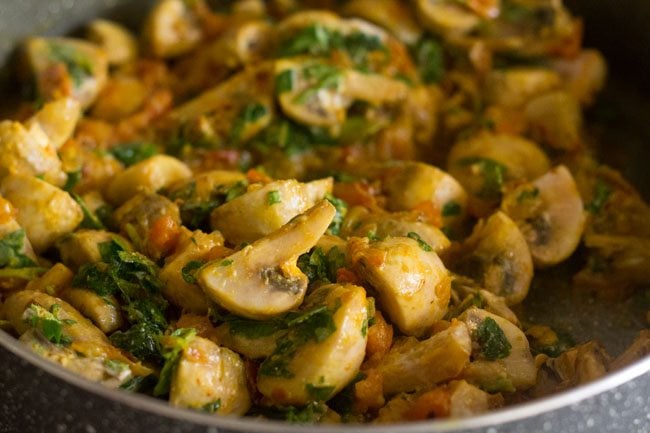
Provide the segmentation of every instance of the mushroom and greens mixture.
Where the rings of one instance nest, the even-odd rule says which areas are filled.
[[[0,323],[36,353],[95,382],[165,399],[173,405],[221,415],[245,415],[301,422],[387,422],[469,416],[548,394],[592,380],[649,352],[650,336],[646,330],[623,355],[613,360],[598,341],[574,342],[568,334],[517,316],[536,272],[561,265],[570,268],[573,288],[617,300],[650,282],[650,210],[636,191],[614,170],[596,162],[583,125],[583,110],[593,103],[605,80],[606,66],[599,52],[581,47],[582,23],[556,0],[357,0],[345,1],[239,0],[213,10],[201,0],[160,0],[150,12],[138,37],[117,23],[99,19],[88,24],[85,38],[31,37],[21,46],[17,70],[25,89],[21,103],[0,126]]]

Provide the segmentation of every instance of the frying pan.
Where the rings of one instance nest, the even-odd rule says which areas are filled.
[[[488,433],[571,432],[650,433],[650,356],[596,381],[560,394],[496,411],[486,415],[460,420],[437,420],[421,423],[384,426],[298,426],[265,420],[217,417],[169,406],[165,402],[144,396],[106,389],[101,385],[89,382],[39,357],[7,333],[0,331],[0,433],[137,432],[177,433],[194,432],[217,433],[244,432],[327,432],[350,433],[356,432],[455,433],[483,432]],[[602,160],[622,171],[646,198],[650,197],[650,93],[650,38],[650,3],[646,0],[626,0],[624,6],[617,0],[571,0],[566,3],[586,20],[587,44],[603,50],[611,65],[611,79],[597,106],[586,115],[599,126],[594,132],[603,145],[598,151]],[[566,289],[562,284],[545,284],[542,277],[533,287],[520,312],[526,320],[549,324],[569,331],[578,342],[597,337],[614,356],[621,353],[643,326],[643,307],[635,299],[613,304],[600,301],[578,304],[562,295]],[[151,1],[107,0],[0,0],[0,65],[7,63],[18,40],[30,34],[61,34],[73,32],[93,17],[101,16],[116,19],[136,29]],[[0,73],[0,89],[4,103],[0,105],[0,112],[9,105],[10,90],[16,88],[5,68]]]

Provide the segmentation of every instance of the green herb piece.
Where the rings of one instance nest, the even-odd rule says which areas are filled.
[[[129,365],[125,362],[118,360],[110,359],[106,359],[103,364],[105,369],[108,374],[119,379],[121,376],[125,375],[129,376],[131,372]]]
[[[420,76],[423,82],[427,84],[432,84],[439,83],[445,75],[445,64],[444,51],[440,42],[432,36],[425,36],[418,41],[412,49],[412,55],[415,61]]]
[[[153,262],[140,253],[127,251],[124,245],[116,239],[98,244],[102,261],[83,265],[73,279],[72,285],[93,291],[101,296],[118,295],[121,300],[128,320],[133,326],[125,331],[119,331],[111,335],[111,341],[119,347],[130,352],[137,358],[150,360],[159,358],[157,338],[168,327],[165,315],[168,304],[161,294],[162,284],[158,277],[158,268]]]
[[[315,401],[325,401],[331,396],[335,389],[335,386],[317,386],[309,383],[305,385],[305,389],[309,396]]]
[[[82,173],[80,169],[75,171],[66,173],[67,175],[66,183],[63,187],[64,190],[68,192],[72,191],[75,186],[79,183],[82,177]]]
[[[335,207],[336,213],[333,219],[328,228],[328,232],[332,235],[338,236],[340,232],[343,222],[348,210],[348,205],[344,200],[337,198],[330,194],[327,194],[325,198]]]
[[[355,385],[359,382],[365,379],[368,376],[362,372],[358,372],[351,382],[347,385],[338,393],[332,399],[327,402],[328,406],[342,417],[342,421],[345,422],[351,417],[354,411],[355,393]]]
[[[462,209],[460,204],[452,200],[444,204],[441,214],[444,217],[448,217],[457,216],[461,214]]]
[[[275,190],[273,191],[269,191],[267,194],[267,203],[270,207],[271,206],[282,202],[279,191]]]
[[[469,295],[458,304],[450,308],[444,318],[446,320],[450,320],[459,316],[465,311],[471,307],[475,307],[483,309],[485,306],[485,301],[479,293]]]
[[[154,387],[157,382],[157,378],[152,374],[147,376],[134,376],[122,383],[118,388],[131,392],[137,392],[141,393],[150,390]]]
[[[607,203],[613,191],[610,185],[601,179],[598,179],[595,185],[592,201],[585,206],[585,209],[591,213],[596,215],[600,213]]]
[[[360,32],[354,32],[344,37],[343,42],[343,47],[350,57],[354,64],[361,68],[366,68],[368,56],[372,51],[382,51],[387,54],[389,54],[379,37],[375,35],[370,35]]]
[[[50,43],[50,57],[53,61],[61,63],[66,67],[75,88],[78,88],[83,82],[87,78],[92,76],[93,70],[92,64],[88,58],[78,50],[70,46],[63,43]]]
[[[133,142],[131,143],[126,143],[118,145],[109,149],[109,153],[113,155],[118,160],[128,167],[137,163],[145,160],[159,153],[157,146],[151,143],[141,142]]]
[[[268,127],[255,139],[250,142],[249,146],[257,151],[264,153],[269,153],[276,149],[280,149],[286,155],[290,157],[296,155],[300,154],[318,147],[338,145],[338,141],[330,136],[324,128],[314,127],[307,127],[285,119],[275,119],[277,120]]]
[[[167,336],[161,337],[161,344],[163,348],[161,352],[165,362],[161,371],[158,382],[155,387],[153,392],[154,396],[160,396],[168,394],[173,375],[181,359],[183,350],[189,345],[198,332],[193,328],[181,328],[174,331],[171,335]]]
[[[223,259],[219,264],[219,266],[224,267],[226,267],[232,265],[234,261],[231,259]]]
[[[475,337],[481,349],[481,354],[487,359],[491,361],[504,358],[510,355],[511,348],[512,348],[511,344],[506,337],[503,331],[496,321],[492,317],[488,317],[481,322],[475,332]]]
[[[239,181],[234,184],[226,191],[225,200],[226,203],[242,195],[247,192],[247,188],[248,184],[244,181]]]
[[[507,167],[499,162],[488,158],[476,157],[467,157],[458,161],[458,165],[466,167],[473,166],[477,166],[484,180],[483,186],[478,193],[479,197],[489,200],[494,200],[500,198],[502,193],[502,189],[505,182],[505,178],[507,171]]]
[[[83,219],[81,223],[80,222],[80,227],[90,229],[100,230],[105,229],[105,227],[101,220],[90,210],[85,202],[82,197],[72,191],[70,194],[73,198],[79,205],[82,211],[83,215]]]
[[[184,281],[190,284],[196,284],[197,281],[195,275],[195,271],[205,264],[205,261],[196,260],[192,260],[187,263],[181,270],[181,274]]]
[[[278,55],[281,57],[290,57],[305,54],[310,54],[314,56],[321,56],[328,55],[332,49],[341,45],[341,37],[340,33],[331,31],[319,24],[314,24],[300,30],[297,34],[280,44]]]
[[[425,251],[426,252],[431,252],[433,251],[432,247],[421,238],[420,235],[415,232],[410,232],[406,235],[410,238],[416,240],[421,249]]]
[[[161,334],[160,330],[155,326],[144,322],[133,325],[127,331],[116,331],[110,336],[110,340],[115,346],[128,352],[136,358],[140,360],[146,360],[156,362],[160,361],[160,349],[158,339]]]
[[[539,195],[539,189],[536,187],[534,187],[530,189],[525,189],[520,192],[517,196],[516,199],[517,203],[521,204],[529,200],[536,199]]]
[[[250,103],[243,108],[233,123],[229,138],[231,144],[236,145],[240,143],[242,139],[247,126],[256,122],[268,114],[268,110],[265,105],[258,103]]]
[[[342,73],[340,69],[334,66],[320,63],[316,63],[304,68],[302,72],[303,76],[310,81],[310,85],[295,96],[294,101],[298,104],[305,104],[321,90],[328,89],[337,88],[339,85],[342,77]]]
[[[366,237],[370,240],[368,241],[375,242],[380,241],[383,239],[377,234],[376,230],[371,230],[367,232]]]
[[[218,412],[221,407],[221,399],[217,399],[217,400],[210,402],[206,404],[201,407],[201,411],[209,413],[214,413]]]
[[[68,336],[63,333],[64,325],[69,325],[77,322],[69,320],[62,320],[58,318],[58,313],[61,307],[59,304],[53,304],[49,311],[37,304],[31,304],[25,311],[22,318],[33,328],[41,332],[44,337],[51,342],[58,345],[69,345],[73,342]]]
[[[37,265],[33,260],[24,253],[25,249],[25,243],[26,235],[24,229],[19,229],[6,235],[0,240],[0,267],[19,268],[36,267]]]
[[[291,69],[287,69],[276,75],[275,82],[275,88],[276,94],[280,94],[291,91],[294,86],[294,71]]]
[[[344,267],[346,258],[344,253],[337,247],[331,248],[326,255],[321,247],[315,247],[310,251],[300,256],[298,260],[298,266],[301,270],[309,279],[311,283],[319,281],[327,283],[332,283],[336,282],[337,274],[338,269]]]
[[[293,357],[300,347],[311,341],[318,343],[323,341],[336,331],[336,326],[333,319],[333,315],[341,305],[340,299],[331,309],[323,305],[319,305],[301,313],[289,313],[285,316],[284,321],[288,328],[286,336],[278,341],[275,351],[260,365],[259,374],[267,376],[291,378],[294,374],[289,370],[289,365]]]

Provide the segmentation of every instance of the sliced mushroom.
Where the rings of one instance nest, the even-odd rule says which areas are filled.
[[[387,197],[387,206],[389,210],[412,210],[428,203],[441,213],[441,226],[456,230],[465,218],[467,209],[467,194],[459,182],[446,172],[427,164],[418,162],[401,162],[386,166],[381,175],[383,182],[383,190]]]
[[[383,377],[383,386],[384,394],[389,396],[401,392],[408,392],[429,389],[437,384],[457,377],[469,363],[472,346],[467,326],[463,322],[454,321],[449,328],[440,332],[425,340],[419,341],[413,337],[403,338],[395,342],[388,353],[383,359],[378,368]]]
[[[113,65],[122,65],[135,60],[138,54],[138,42],[128,29],[117,23],[112,21],[101,19],[96,19],[89,24],[87,30],[88,39],[100,46],[106,52],[109,63]]]
[[[556,58],[551,62],[552,68],[560,74],[565,89],[584,106],[591,106],[604,86],[607,78],[607,64],[604,57],[599,51],[592,49],[585,49],[580,52],[578,56],[569,59],[561,58]]]
[[[582,115],[579,103],[573,96],[564,91],[555,91],[532,99],[525,107],[525,115],[531,137],[540,142],[557,149],[568,151],[578,151],[582,145],[581,141],[582,123]]]
[[[154,192],[171,185],[176,182],[189,179],[192,173],[188,166],[178,159],[165,155],[156,155],[131,166],[122,172],[117,174],[107,186],[105,190],[106,198],[112,203],[116,205],[122,204],[140,192]]]
[[[465,6],[461,2],[446,0],[417,0],[416,5],[420,17],[426,26],[434,32],[441,33],[447,37],[456,37],[466,35],[476,28],[481,22],[481,18],[470,9]]]
[[[327,201],[323,201],[268,236],[258,240],[225,259],[210,262],[198,271],[197,278],[206,295],[223,307],[241,316],[256,319],[268,318],[296,307],[302,302],[308,285],[308,279],[296,265],[298,256],[308,251],[326,231],[336,212],[334,206]]]
[[[259,359],[266,358],[272,355],[277,346],[277,342],[281,340],[286,334],[286,330],[273,331],[268,334],[251,336],[244,333],[237,332],[236,327],[226,322],[216,328],[215,333],[217,340],[221,346],[226,347],[250,359]]]
[[[73,231],[83,219],[83,213],[81,208],[73,198],[66,192],[52,185],[33,176],[15,175],[8,175],[0,184],[0,194],[12,203],[18,211],[17,220],[25,230],[30,241],[37,253],[43,252],[60,237]]]
[[[73,342],[81,342],[104,343],[108,344],[108,339],[105,334],[69,304],[63,300],[42,292],[27,290],[23,290],[8,297],[2,306],[2,316],[6,317],[18,334],[22,334],[31,329],[31,325],[25,317],[25,312],[33,303],[48,311],[55,305],[60,305],[59,310],[56,317],[63,322],[62,329],[63,334],[71,338]]]
[[[520,186],[505,196],[502,205],[502,210],[516,222],[527,242],[535,265],[539,267],[552,266],[566,259],[575,251],[581,240],[586,218],[581,198],[571,174],[565,166],[559,166],[532,182]]]
[[[448,157],[448,165],[449,173],[470,193],[469,209],[472,214],[480,217],[487,216],[499,203],[507,183],[514,181],[531,180],[544,174],[550,169],[549,159],[543,151],[534,143],[518,136],[483,132],[469,139],[456,143],[452,148]]]
[[[0,178],[12,174],[42,176],[44,180],[55,185],[61,185],[65,182],[66,176],[62,169],[61,163],[54,147],[41,127],[37,124],[31,124],[28,130],[20,122],[4,121],[0,123]]]
[[[524,237],[514,222],[505,213],[497,212],[486,221],[478,223],[472,234],[463,244],[460,250],[449,261],[451,268],[459,273],[470,277],[487,290],[495,294],[503,297],[508,305],[513,305],[519,303],[526,297],[533,274],[533,264],[529,248]]]
[[[284,113],[295,121],[309,125],[325,127],[333,127],[342,125],[346,117],[347,109],[353,101],[345,95],[342,89],[344,72],[341,68],[321,61],[298,59],[282,59],[275,62],[275,73],[278,84],[282,83],[283,87],[277,87],[276,91],[280,105]]]
[[[115,75],[110,77],[101,93],[92,108],[91,113],[92,117],[110,122],[117,122],[130,116],[143,107],[149,96],[149,91],[144,82],[135,77],[126,75]]]
[[[33,37],[26,41],[24,47],[24,64],[35,81],[38,94],[46,101],[54,100],[64,97],[72,97],[79,101],[83,109],[89,107],[99,94],[106,82],[108,71],[108,63],[106,54],[101,48],[90,42],[71,38],[51,38]]]
[[[246,20],[231,27],[218,39],[210,46],[210,57],[215,64],[224,65],[230,69],[232,69],[258,61],[268,56],[271,51],[271,45],[274,41],[274,33],[273,28],[268,22],[261,20]]]
[[[121,328],[124,323],[119,304],[114,296],[101,296],[87,289],[69,288],[61,293],[60,296],[93,322],[102,332],[109,334]]]
[[[143,377],[153,374],[152,370],[128,359],[112,346],[94,343],[94,350],[84,344],[74,344],[74,348],[66,347],[52,343],[34,331],[28,331],[21,336],[19,340],[37,354],[91,381],[100,383],[108,388],[117,388],[138,376]]]
[[[58,296],[65,289],[70,287],[74,276],[73,272],[71,270],[61,263],[56,263],[40,277],[29,282],[25,288],[27,290],[38,291],[47,293],[51,295]]]
[[[363,101],[376,106],[390,104],[394,104],[405,100],[409,95],[410,90],[406,83],[377,74],[367,74],[352,70],[346,70],[343,77],[342,90],[344,96],[349,99],[354,100]]]
[[[257,384],[259,391],[274,404],[285,405],[304,405],[313,401],[326,401],[337,393],[355,377],[363,360],[365,353],[368,314],[365,290],[361,286],[332,284],[319,287],[313,291],[306,300],[302,310],[308,310],[318,306],[328,308],[323,314],[328,316],[329,335],[320,336],[312,330],[313,337],[303,341],[299,335],[289,334],[283,341],[296,345],[294,349],[288,353],[278,350],[262,364],[258,373]],[[279,369],[267,368],[271,362],[274,367],[282,364],[289,374],[276,373]]]
[[[120,228],[121,232],[127,235],[133,243],[136,250],[155,260],[159,259],[169,254],[175,248],[180,232],[181,222],[180,213],[177,205],[162,195],[141,193],[129,200],[116,210],[113,215],[115,222]]]
[[[558,89],[561,85],[561,80],[558,74],[551,69],[545,68],[521,67],[502,70],[495,70],[491,72],[487,79],[485,90],[487,103],[514,110],[520,109],[533,98],[553,90]]]
[[[32,125],[37,124],[42,130],[48,138],[51,145],[58,150],[72,135],[81,116],[81,107],[78,101],[72,98],[60,98],[44,104],[42,108],[31,118],[26,122],[26,128],[32,132]]]
[[[463,376],[466,380],[489,392],[523,390],[535,385],[537,373],[536,365],[530,350],[528,341],[523,331],[509,321],[499,316],[477,308],[470,308],[458,318],[467,325],[473,344],[473,360],[464,371]]]
[[[367,239],[355,238],[350,240],[348,244],[349,255],[358,272],[370,283],[377,292],[379,301],[392,322],[406,335],[422,335],[436,322],[444,317],[449,302],[451,279],[447,270],[435,252],[420,240],[398,237],[370,243]]]
[[[145,44],[152,54],[157,57],[168,58],[180,56],[194,49],[202,40],[202,33],[198,18],[188,3],[182,0],[160,0],[150,12],[144,24],[143,33]]]
[[[418,238],[425,242],[436,254],[440,254],[450,247],[451,243],[442,231],[430,224],[420,221],[419,216],[415,213],[402,212],[392,213],[382,213],[376,212],[370,213],[366,208],[358,207],[350,210],[343,225],[345,228],[341,235],[348,236],[365,237],[370,233],[381,239],[388,237],[407,237],[410,235],[415,238]]]
[[[226,348],[220,347],[209,340],[199,337],[194,337],[183,351],[172,378],[170,390],[170,403],[175,406],[198,409],[202,409],[212,404],[218,406],[215,412],[220,415],[244,415],[250,407],[251,400],[247,386],[244,364],[240,356]]]
[[[563,353],[556,358],[548,358],[540,365],[536,386],[529,392],[536,397],[540,397],[555,393],[563,390],[593,381],[605,375],[610,369],[611,359],[605,348],[598,341],[589,341]]]
[[[162,294],[173,304],[179,307],[184,311],[200,314],[207,314],[209,306],[209,301],[201,289],[195,282],[190,270],[184,268],[193,261],[195,270],[208,260],[212,249],[223,245],[223,237],[217,232],[206,234],[200,231],[189,232],[185,230],[180,234],[180,239],[173,254],[167,257],[159,276],[163,284]]]
[[[59,251],[62,262],[74,269],[77,269],[85,264],[98,262],[102,259],[99,248],[99,244],[113,240],[117,240],[123,245],[129,245],[128,241],[120,235],[103,230],[94,230],[82,229],[61,238],[56,242],[56,246]]]
[[[422,34],[422,30],[416,21],[409,8],[405,8],[399,0],[352,0],[345,4],[344,11],[346,15],[357,16],[367,20],[387,29],[403,43],[408,45],[415,44]]]
[[[283,180],[271,182],[265,185],[254,185],[244,194],[214,209],[211,214],[211,227],[222,232],[225,238],[233,245],[239,245],[246,242],[252,242],[278,229],[297,215],[302,213],[324,198],[332,189],[332,178],[327,178],[307,183],[301,183],[294,180]]]

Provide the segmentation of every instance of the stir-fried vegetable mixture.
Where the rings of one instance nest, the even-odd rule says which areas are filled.
[[[584,383],[648,353],[650,334],[643,332],[630,350],[614,361],[597,341],[575,343],[568,331],[528,322],[516,314],[537,272],[560,265],[571,270],[573,288],[616,300],[628,296],[650,282],[650,208],[617,172],[595,161],[583,124],[583,110],[593,103],[605,80],[606,65],[598,51],[582,48],[582,23],[556,0],[416,0],[284,1],[238,0],[212,11],[203,0],[160,0],[146,18],[139,38],[117,23],[99,19],[88,24],[86,39],[32,37],[19,49],[19,74],[25,88],[23,103],[0,126],[0,316],[4,327],[43,357],[107,386],[156,396],[175,405],[218,415],[251,415],[298,422],[384,422],[470,416]]]

